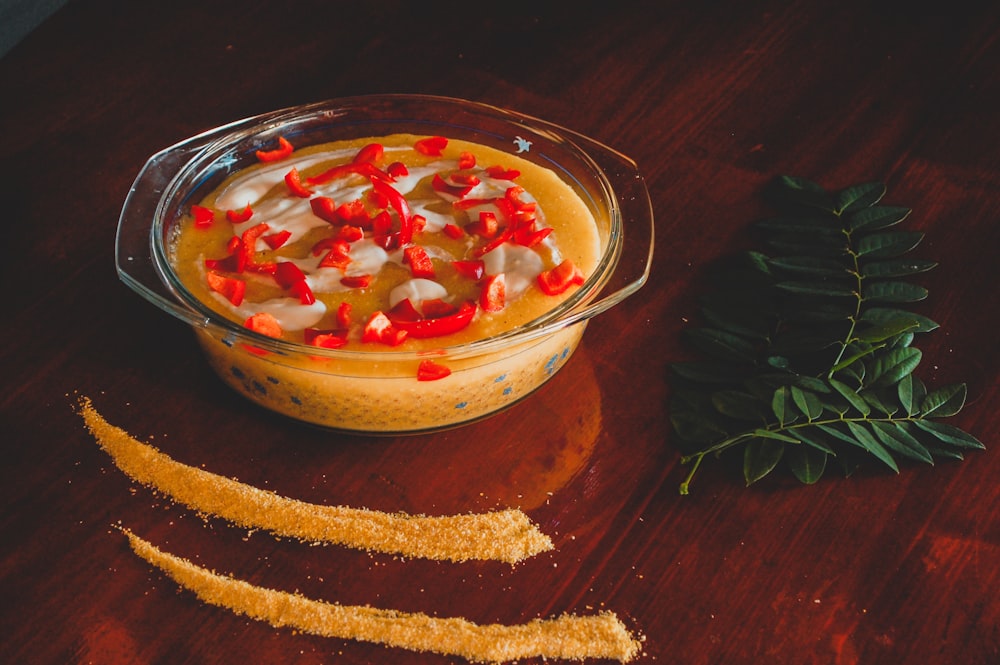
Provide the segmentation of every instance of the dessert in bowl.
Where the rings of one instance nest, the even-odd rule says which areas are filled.
[[[653,224],[648,194],[634,163],[613,150],[569,130],[518,113],[461,100],[417,95],[385,95],[334,100],[258,115],[207,132],[153,155],[139,174],[123,207],[117,238],[118,273],[129,286],[162,309],[190,324],[211,366],[225,383],[257,404],[295,419],[337,430],[386,434],[430,431],[482,419],[523,399],[554,375],[572,357],[589,319],[634,293],[648,277],[653,245]]]

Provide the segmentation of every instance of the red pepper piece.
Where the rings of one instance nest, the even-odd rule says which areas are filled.
[[[275,274],[275,279],[282,288],[288,289],[296,283],[305,280],[305,275],[297,265],[291,262],[286,261],[282,261],[277,263]]]
[[[538,275],[537,281],[544,294],[551,295],[558,295],[564,292],[574,285],[578,285],[584,283],[584,274],[567,258],[557,266]]]
[[[261,238],[272,250],[276,250],[285,244],[291,236],[291,232],[287,230],[283,230],[273,234],[265,235]]]
[[[373,190],[382,194],[387,198],[389,204],[398,215],[400,225],[399,236],[399,244],[403,246],[407,245],[411,242],[413,234],[411,212],[407,200],[400,192],[390,185],[377,179],[372,179]]]
[[[513,225],[509,224],[493,239],[488,243],[474,250],[473,253],[476,256],[482,256],[495,249],[512,238],[513,232]]]
[[[451,262],[452,266],[456,269],[458,273],[465,277],[478,281],[484,276],[485,270],[485,266],[483,260],[457,260]]]
[[[362,336],[362,341],[368,343],[380,343],[392,346],[396,346],[400,344],[408,337],[406,332],[395,327],[386,314],[381,311],[375,311],[371,316],[365,325]]]
[[[366,275],[345,276],[340,280],[343,285],[349,288],[366,288],[371,284],[372,276],[365,274]]]
[[[474,302],[468,301],[451,314],[435,318],[423,318],[413,321],[402,319],[392,319],[393,324],[400,330],[406,333],[411,337],[419,339],[437,337],[454,333],[466,328],[472,321],[478,308]]]
[[[511,181],[520,176],[520,172],[516,170],[503,167],[498,165],[487,167],[486,171],[489,176],[494,179]]]
[[[369,202],[374,208],[381,209],[389,208],[389,202],[384,193],[373,190],[368,193]]]
[[[361,240],[364,236],[364,232],[360,227],[348,225],[344,225],[339,228],[335,238],[336,240],[351,243]]]
[[[447,146],[448,142],[447,138],[439,136],[434,136],[421,139],[415,142],[414,149],[419,153],[430,156],[440,156]]]
[[[192,205],[191,210],[194,220],[194,227],[203,229],[211,227],[214,222],[215,216],[215,212],[208,208],[197,205]]]
[[[295,283],[289,288],[289,292],[299,298],[301,304],[308,305],[315,303],[316,299],[314,293],[307,283],[304,279]]]
[[[467,182],[457,182],[452,175],[449,179],[444,179],[441,175],[436,173],[432,179],[432,186],[434,190],[442,194],[456,198],[461,199],[467,195],[472,190],[475,185]]]
[[[331,239],[327,239],[320,242],[330,248],[319,264],[320,267],[325,267],[336,268],[342,270],[346,270],[352,259],[349,255],[350,245],[345,241]]]
[[[518,229],[514,232],[514,241],[518,244],[527,247],[534,247],[545,239],[553,230],[550,226],[536,231],[533,224],[532,224]]]
[[[243,231],[240,240],[240,250],[245,257],[247,266],[254,262],[256,250],[256,240],[263,235],[269,230],[269,226],[265,223],[260,223]]]
[[[206,279],[209,287],[214,291],[219,293],[225,297],[235,306],[239,306],[243,301],[247,284],[242,280],[222,275],[210,270],[206,274]]]
[[[426,218],[424,216],[417,214],[411,214],[411,222],[412,234],[418,234],[423,232],[426,226],[427,222]]]
[[[396,325],[400,322],[414,322],[420,320],[422,316],[421,312],[415,307],[409,298],[404,298],[389,310],[387,315]]]
[[[285,182],[290,193],[295,196],[301,198],[309,198],[313,193],[313,191],[304,186],[301,180],[301,177],[297,169],[293,167],[284,177]]]
[[[265,312],[260,312],[251,316],[244,322],[244,326],[253,331],[270,337],[279,338],[282,336],[283,332],[277,319],[269,313]]]
[[[495,313],[503,310],[505,306],[506,293],[505,292],[505,278],[503,273],[487,277],[480,294],[480,305],[484,311]]]
[[[378,143],[371,143],[361,148],[353,159],[353,163],[357,164],[364,163],[368,163],[377,164],[382,161],[384,153],[384,147]]]
[[[323,196],[318,196],[310,199],[310,206],[314,214],[321,219],[329,223],[334,224],[338,223],[340,220],[337,214],[337,206],[332,198]]]
[[[423,318],[432,319],[436,319],[451,315],[458,311],[458,307],[439,298],[434,298],[421,301],[421,311]]]
[[[350,327],[352,306],[349,302],[343,300],[338,307],[336,315],[338,324],[341,328],[346,329]]]
[[[487,239],[494,238],[499,230],[499,223],[494,212],[484,210],[479,213],[478,221],[472,222],[466,226],[465,231],[470,234],[475,234]]]
[[[428,359],[424,359],[418,364],[417,377],[418,381],[433,381],[443,379],[451,374],[451,370],[445,366]]]
[[[371,218],[366,210],[362,201],[359,199],[357,200],[342,204],[338,207],[336,212],[337,216],[343,223],[358,226],[362,228],[370,228],[371,224]]]
[[[451,223],[449,223],[444,226],[442,230],[448,236],[453,239],[457,239],[462,238],[465,234],[464,230],[456,225]]]
[[[260,150],[256,150],[256,155],[259,161],[264,162],[273,162],[285,159],[291,155],[294,149],[291,143],[283,137],[278,137],[279,147],[270,151]]]
[[[388,175],[395,179],[409,175],[409,172],[407,166],[401,162],[396,161],[385,168]]]
[[[313,328],[307,328],[303,330],[303,338],[305,343],[314,346],[323,348],[334,349],[343,347],[347,342],[347,331],[342,329],[332,330],[321,330]]]
[[[253,214],[250,204],[248,203],[242,211],[231,210],[227,210],[226,216],[230,223],[235,224],[243,223],[249,220]]]
[[[404,249],[404,262],[410,265],[411,274],[415,277],[424,278],[433,278],[435,275],[435,269],[432,261],[424,248],[419,245],[410,245]]]
[[[458,165],[460,169],[470,169],[476,166],[476,156],[470,152],[464,151],[459,155]]]
[[[368,162],[363,162],[357,163],[353,162],[351,163],[334,166],[324,172],[306,179],[306,184],[311,185],[321,185],[336,179],[352,175],[358,175],[387,182],[391,182],[395,179],[387,173],[382,171],[372,163]]]

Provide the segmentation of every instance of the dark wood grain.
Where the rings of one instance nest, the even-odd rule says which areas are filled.
[[[126,3],[70,2],[0,60],[0,206],[7,257],[0,265],[4,288],[0,559],[0,653],[11,663],[444,663],[456,660],[296,634],[204,605],[134,556],[112,524],[122,523],[177,554],[256,583],[324,599],[511,624],[564,612],[614,611],[646,638],[641,663],[986,664],[1000,662],[1000,526],[997,306],[1000,180],[1000,4],[959,2],[925,11],[921,3],[777,2],[483,4],[213,2]],[[117,216],[131,182],[149,154],[198,132],[254,113],[329,98],[381,92],[423,92],[483,101],[545,118],[609,144],[637,161],[648,182],[656,216],[657,242],[653,275],[638,295],[594,320],[572,362],[532,398],[489,420],[448,432],[400,439],[339,436],[298,426],[250,407],[213,377],[188,330],[137,297],[117,280],[112,259]],[[676,492],[684,474],[669,426],[667,365],[688,355],[679,333],[693,321],[705,266],[750,242],[746,225],[765,212],[760,191],[778,173],[808,177],[832,188],[875,179],[888,183],[887,202],[913,208],[907,225],[928,235],[916,253],[941,265],[922,279],[931,296],[917,307],[943,326],[920,341],[925,357],[917,373],[931,386],[967,381],[970,403],[952,422],[988,444],[961,463],[903,467],[898,475],[873,466],[847,479],[832,476],[809,488],[779,477],[745,489],[733,463],[706,464],[687,498]],[[79,395],[91,396],[101,414],[184,462],[307,501],[438,515],[520,505],[554,540],[556,549],[520,564],[426,562],[281,541],[198,516],[128,481],[93,442],[75,411]]]

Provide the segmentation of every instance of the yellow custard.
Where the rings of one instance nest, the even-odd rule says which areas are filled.
[[[465,141],[396,135],[325,144],[294,151],[286,157],[237,172],[195,207],[196,213],[182,223],[174,245],[173,263],[180,280],[199,299],[224,316],[242,323],[261,311],[275,316],[284,339],[309,343],[304,331],[336,331],[346,349],[371,349],[372,340],[363,341],[365,324],[379,311],[394,319],[392,310],[405,297],[423,318],[436,319],[469,302],[477,305],[470,326],[442,335],[455,325],[423,325],[432,336],[407,335],[374,342],[379,346],[411,351],[451,346],[493,336],[541,317],[569,296],[578,284],[554,295],[540,290],[537,277],[566,261],[579,270],[578,282],[593,271],[601,255],[596,225],[587,206],[556,174],[519,157]],[[502,274],[503,296],[495,311],[485,311],[487,281]],[[380,195],[386,191],[404,198],[409,219],[405,223],[398,209]],[[246,265],[237,267],[231,246],[242,239]],[[420,270],[411,259],[414,250],[430,260],[430,272]],[[420,313],[422,300],[432,300],[439,309]],[[285,181],[294,170],[302,190]],[[308,289],[288,284],[301,274]],[[242,297],[232,298],[226,287],[242,289]]]
[[[263,162],[233,174],[194,207],[178,227],[171,248],[172,264],[181,282],[195,297],[222,315],[266,335],[304,344],[301,354],[266,351],[206,329],[195,329],[210,362],[223,380],[251,400],[292,418],[341,430],[396,433],[428,430],[468,422],[489,415],[523,398],[551,377],[573,353],[584,331],[585,321],[490,352],[470,356],[458,347],[525,326],[559,306],[595,270],[601,259],[602,241],[593,214],[578,194],[552,171],[512,154],[462,140],[401,134],[322,144],[295,151],[286,141],[261,155]],[[341,349],[345,354],[311,353],[307,349]]]

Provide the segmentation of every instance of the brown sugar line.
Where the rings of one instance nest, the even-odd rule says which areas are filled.
[[[203,601],[278,627],[288,627],[319,636],[364,641],[411,650],[459,656],[473,662],[497,663],[533,657],[564,659],[606,658],[626,662],[638,655],[640,644],[613,613],[607,612],[587,616],[564,614],[552,619],[537,619],[520,625],[478,624],[462,618],[445,618],[366,606],[350,606],[309,599],[301,595],[256,586],[230,576],[223,576],[200,567],[183,558],[164,552],[126,529],[122,529],[136,554],[163,571],[181,586],[193,592]]]
[[[441,516],[428,516],[381,512],[362,508],[316,505],[289,498],[177,462],[154,447],[137,440],[124,430],[110,424],[96,411],[88,397],[80,398],[80,412],[90,432],[119,469],[135,481],[160,492],[202,514],[220,517],[244,528],[268,530],[276,535],[410,557],[460,562],[467,560],[495,560],[513,563],[553,548],[551,539],[540,531],[522,511],[514,509]]]

